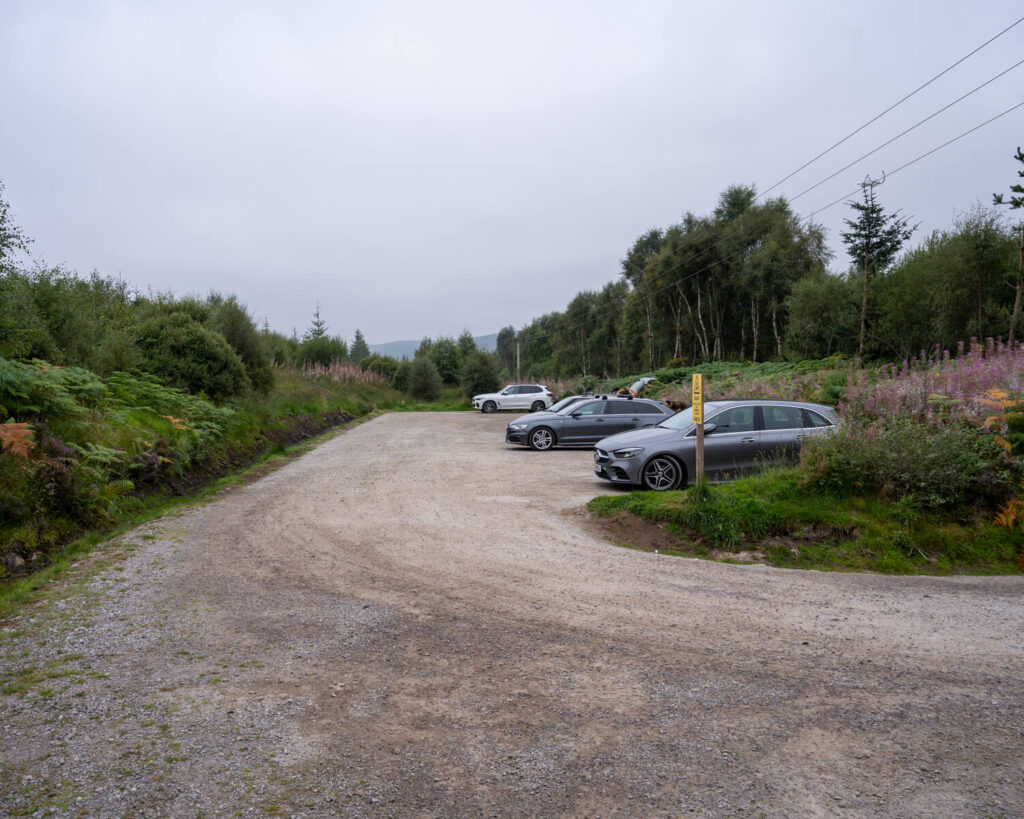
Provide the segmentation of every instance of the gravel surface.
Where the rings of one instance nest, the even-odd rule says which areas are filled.
[[[0,815],[174,816],[681,816],[1024,816],[1024,580],[1020,578],[907,578],[791,571],[673,558],[616,547],[588,532],[583,506],[594,495],[615,491],[592,477],[590,451],[534,452],[502,444],[506,415],[389,414],[351,429],[266,477],[133,531],[81,563],[46,600],[0,628]]]

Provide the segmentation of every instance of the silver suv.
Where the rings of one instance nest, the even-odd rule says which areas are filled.
[[[553,403],[553,395],[546,386],[537,384],[513,384],[507,386],[499,392],[474,396],[472,400],[473,407],[485,413],[491,413],[501,410],[527,410],[534,412],[546,409]]]

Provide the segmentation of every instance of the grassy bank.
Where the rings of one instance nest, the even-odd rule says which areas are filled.
[[[88,550],[93,540],[158,513],[176,498],[196,492],[241,469],[287,451],[289,447],[339,425],[400,404],[404,397],[385,383],[371,379],[357,382],[310,378],[292,370],[277,370],[273,390],[220,405],[166,386],[153,377],[118,373],[103,380],[85,369],[0,360],[0,417],[8,419],[0,428],[0,583],[39,571],[77,551]]]
[[[844,571],[869,571],[890,574],[1021,574],[1022,531],[992,524],[991,515],[981,512],[922,510],[907,502],[888,502],[876,496],[827,492],[808,485],[797,469],[772,470],[733,483],[665,493],[641,492],[597,498],[590,502],[590,509],[607,520],[615,520],[614,538],[624,545],[681,555],[739,562],[762,562],[776,567]]]

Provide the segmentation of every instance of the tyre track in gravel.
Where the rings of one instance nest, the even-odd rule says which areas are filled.
[[[613,490],[592,478],[589,451],[530,452],[501,444],[506,417],[445,413],[386,415],[347,431],[264,478],[121,538],[134,549],[75,595],[37,607],[32,620],[5,624],[0,668],[10,681],[32,666],[61,672],[26,692],[0,695],[0,811],[104,815],[490,816],[685,815],[1021,816],[1024,713],[1022,578],[900,578],[775,570],[672,558],[617,548],[588,533],[581,509],[590,497]]]

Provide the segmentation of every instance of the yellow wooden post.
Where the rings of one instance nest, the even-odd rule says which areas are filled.
[[[703,375],[695,372],[692,377],[692,401],[693,419],[696,425],[696,458],[694,483],[702,482],[704,475],[704,406]]]

